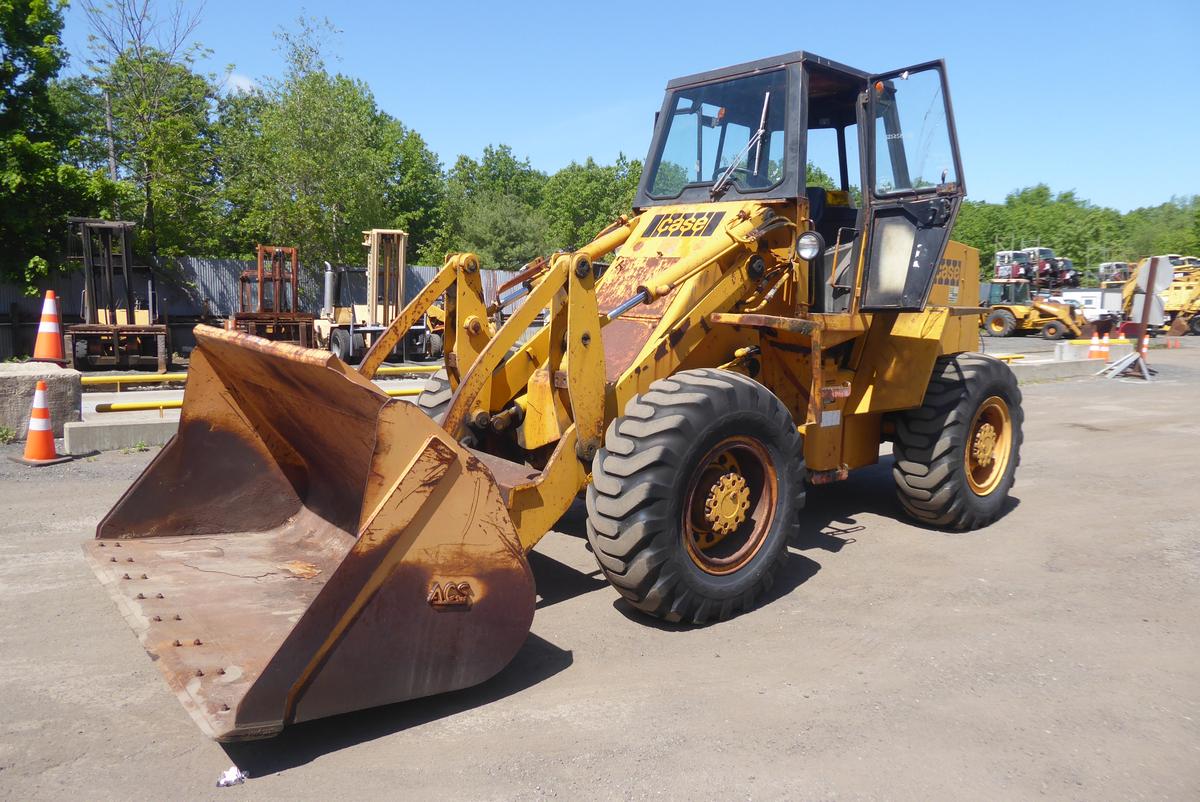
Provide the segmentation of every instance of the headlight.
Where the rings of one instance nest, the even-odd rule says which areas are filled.
[[[811,261],[821,254],[825,248],[825,244],[820,234],[814,231],[809,231],[802,234],[797,238],[796,247],[796,252],[798,257],[806,261]]]

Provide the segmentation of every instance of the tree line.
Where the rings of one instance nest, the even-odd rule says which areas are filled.
[[[539,254],[582,245],[618,215],[629,211],[641,170],[640,161],[621,156],[611,165],[587,159],[548,175],[502,144],[486,147],[479,158],[462,155],[446,168],[417,131],[380,108],[367,84],[330,68],[328,51],[335,32],[330,23],[305,19],[276,34],[282,73],[248,89],[232,90],[197,66],[209,53],[193,39],[198,20],[180,0],[168,8],[149,0],[82,1],[91,30],[87,52],[68,53],[62,41],[64,0],[2,0],[0,14],[0,222],[6,245],[0,252],[0,279],[32,285],[62,265],[66,217],[74,215],[134,220],[139,253],[157,257],[184,255],[250,258],[257,243],[299,246],[305,262],[362,263],[361,231],[370,228],[400,228],[409,232],[409,261],[440,265],[446,251],[475,250],[488,266],[513,269]],[[1082,265],[1166,252],[1200,253],[1200,202],[1194,196],[1123,214],[1041,185],[1012,193],[1002,204],[967,201],[955,229],[956,237],[980,249],[986,273],[996,249],[1045,244]],[[810,183],[833,184],[810,165]],[[83,69],[67,75],[72,60]]]

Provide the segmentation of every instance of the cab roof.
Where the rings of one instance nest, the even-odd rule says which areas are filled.
[[[756,73],[802,62],[820,67],[830,71],[839,72],[864,82],[870,77],[870,73],[857,69],[806,51],[794,51],[789,53],[774,56],[685,76],[670,80],[667,85],[668,90],[744,75]]]

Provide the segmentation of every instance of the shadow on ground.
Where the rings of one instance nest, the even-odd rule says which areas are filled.
[[[222,744],[232,762],[252,777],[259,777],[304,765],[324,755],[494,702],[524,690],[562,671],[572,664],[572,654],[531,633],[524,645],[510,664],[492,679],[478,686],[451,693],[379,707],[291,726],[274,739]]]

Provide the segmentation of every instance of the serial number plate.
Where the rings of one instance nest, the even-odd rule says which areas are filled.
[[[654,215],[646,229],[645,237],[667,237],[712,236],[724,215],[723,210],[714,212],[682,212]]]

